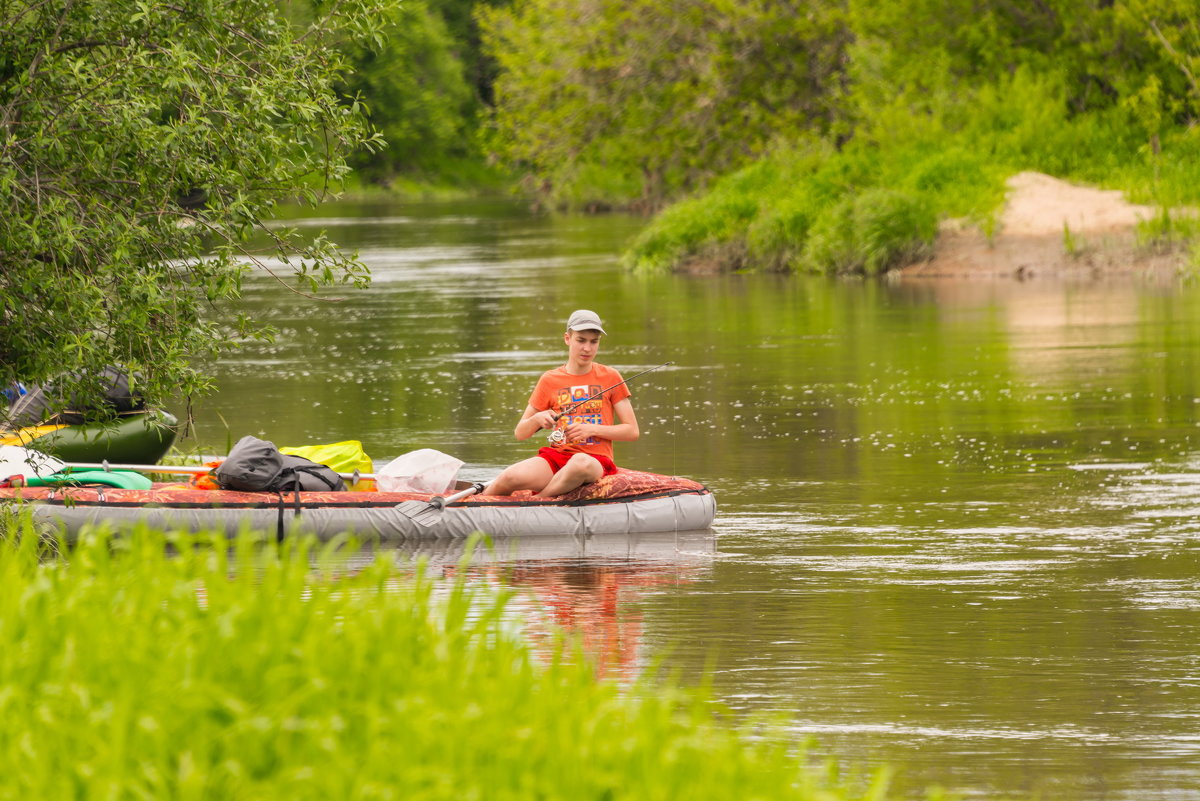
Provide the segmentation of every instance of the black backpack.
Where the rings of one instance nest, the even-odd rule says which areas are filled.
[[[244,491],[342,491],[346,488],[340,476],[329,467],[298,456],[281,454],[274,443],[246,435],[235,444],[226,458],[213,472],[218,484],[224,489]]]
[[[102,370],[97,380],[104,396],[99,406],[82,404],[74,394],[66,399],[66,409],[50,414],[51,408],[56,406],[55,398],[60,397],[53,382],[44,385],[30,386],[24,394],[14,398],[7,411],[7,425],[15,429],[42,424],[81,425],[105,417],[101,412],[108,411],[122,415],[146,409],[144,399],[130,387],[130,374],[117,368],[111,367]],[[82,374],[74,374],[74,378],[81,378]]]

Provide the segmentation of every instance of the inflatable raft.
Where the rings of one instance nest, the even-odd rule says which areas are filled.
[[[0,444],[30,448],[69,462],[119,462],[145,464],[155,464],[164,456],[174,442],[178,421],[174,416],[164,410],[143,410],[134,412],[121,413],[115,421],[107,423],[87,423],[76,425],[45,425],[31,426],[0,434]]]
[[[409,501],[428,501],[434,496],[409,493],[374,492],[247,492],[194,489],[157,483],[149,489],[128,489],[100,486],[31,487],[0,489],[0,497],[28,504],[36,521],[60,528],[71,538],[88,525],[107,525],[121,530],[142,523],[163,529],[213,530],[234,534],[244,527],[275,533],[280,537],[307,531],[325,539],[347,531],[374,541],[397,542],[466,537],[477,530],[498,537],[554,535],[590,536],[595,535],[706,530],[715,518],[716,502],[706,486],[688,479],[622,469],[617,473],[556,498],[534,498],[529,492],[508,496],[471,496],[448,505],[429,526],[419,523],[397,506]]]

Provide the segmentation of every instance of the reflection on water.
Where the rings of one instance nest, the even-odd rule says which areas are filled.
[[[711,560],[716,544],[715,532],[710,530],[594,535],[570,534],[524,537],[495,537],[476,543],[467,540],[449,539],[404,543],[389,547],[389,551],[411,562],[421,561],[434,568],[457,566],[462,563],[470,546],[469,562],[475,566],[498,564],[504,565],[522,562],[534,563],[545,560],[587,560],[617,563],[623,562],[676,564],[689,563],[705,564]]]
[[[631,682],[649,665],[642,647],[644,616],[632,605],[654,592],[664,592],[698,580],[708,567],[714,538],[711,532],[693,532],[671,546],[665,538],[656,544],[657,551],[641,547],[631,555],[604,554],[605,548],[588,549],[588,556],[519,558],[485,563],[472,562],[467,574],[519,590],[516,608],[525,611],[526,635],[542,659],[548,662],[562,655],[560,630],[574,635],[599,676]],[[617,553],[622,549],[618,538],[608,538]]]
[[[643,616],[632,605],[645,596],[699,580],[710,568],[715,551],[715,533],[711,530],[645,533],[494,538],[481,541],[441,540],[388,547],[405,564],[423,563],[427,574],[449,578],[462,576],[518,591],[509,608],[522,614],[524,635],[546,663],[563,655],[562,631],[577,637],[587,659],[594,663],[599,676],[631,682],[649,665],[642,647]],[[354,557],[358,561],[374,558],[369,549]]]
[[[774,276],[632,276],[619,269],[616,253],[642,223],[626,217],[536,217],[502,204],[395,206],[331,207],[317,216],[372,266],[376,284],[337,303],[314,304],[265,280],[247,281],[243,310],[281,330],[273,344],[252,343],[215,366],[222,391],[197,409],[199,447],[213,451],[249,432],[289,446],[359,438],[379,465],[416,447],[435,447],[468,462],[460,477],[481,480],[532,451],[510,434],[538,373],[563,361],[559,328],[572,308],[597,308],[608,328],[601,359],[629,373],[674,359],[676,366],[639,379],[632,395],[644,436],[616,447],[619,464],[703,480],[718,497],[715,542],[541,541],[500,543],[471,569],[481,580],[514,582],[539,621],[575,627],[604,668],[624,677],[660,660],[691,681],[710,671],[714,693],[735,710],[781,712],[797,735],[816,734],[821,749],[857,765],[897,764],[905,794],[935,782],[981,798],[1039,795],[1064,801],[1185,799],[1200,783],[1200,660],[1194,641],[1200,617],[1200,288],[1132,281],[1085,285],[1026,282],[888,284]],[[451,571],[462,553],[435,543],[409,552]]]

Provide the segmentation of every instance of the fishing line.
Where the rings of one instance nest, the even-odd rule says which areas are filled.
[[[678,376],[673,374],[677,371],[671,371],[673,375],[673,381],[672,396],[670,406],[672,417],[672,476],[678,476],[677,461],[677,430],[679,411],[678,384]],[[678,498],[672,498],[673,508],[674,540],[675,552],[679,553],[679,515]]]
[[[675,371],[671,371],[673,378],[672,398],[670,405],[672,416],[672,475],[678,476],[677,461],[677,429],[680,406],[678,392],[678,377]]]

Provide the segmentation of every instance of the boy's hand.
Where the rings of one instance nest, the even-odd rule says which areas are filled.
[[[535,421],[540,429],[549,429],[555,426],[557,418],[552,410],[544,410],[531,416],[531,419]]]
[[[568,443],[582,441],[594,436],[594,424],[578,422],[568,425],[564,430],[565,438]]]

